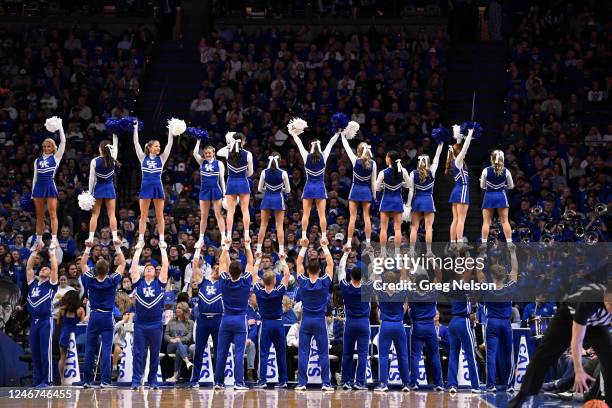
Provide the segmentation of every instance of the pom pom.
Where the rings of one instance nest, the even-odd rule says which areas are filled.
[[[187,127],[186,132],[188,135],[196,139],[201,140],[207,140],[208,138],[208,131],[197,127]]]
[[[409,223],[411,219],[411,207],[404,203],[404,209],[402,215],[402,222],[407,223]]]
[[[234,134],[235,136],[236,132],[227,132],[225,136],[226,144],[229,145],[233,144],[235,139],[234,138]]]
[[[451,133],[448,129],[441,126],[440,127],[433,129],[431,134],[437,145],[438,144],[448,142],[452,139],[452,137]]]
[[[169,131],[172,136],[178,136],[185,132],[187,127],[185,122],[182,120],[174,118],[171,118],[168,122],[168,126]]]
[[[80,208],[85,211],[90,211],[93,207],[95,203],[95,199],[91,193],[87,191],[85,191],[78,195],[78,203]]]
[[[466,136],[467,136],[469,129],[474,129],[472,136],[473,139],[476,140],[481,138],[483,134],[483,129],[481,125],[477,122],[464,122],[461,126],[461,133]]]
[[[61,128],[62,124],[62,120],[56,116],[54,116],[45,120],[45,127],[49,132],[54,133],[58,131]]]
[[[340,129],[344,129],[348,126],[349,120],[348,116],[343,113],[338,112],[333,115],[331,119],[332,127],[332,132],[335,133],[339,131]]]
[[[31,194],[25,194],[21,196],[19,203],[21,210],[25,212],[34,212],[35,208],[34,207],[34,203]]]
[[[129,134],[129,133],[133,132],[134,125],[137,121],[138,125],[138,130],[141,131],[143,130],[143,122],[138,119],[139,118],[128,116],[127,116],[120,119],[120,130],[124,132]]]
[[[117,134],[121,133],[122,129],[122,118],[117,118],[111,117],[106,120],[105,125],[108,132],[112,134]]]
[[[348,140],[352,140],[356,135],[359,130],[360,126],[359,123],[358,123],[354,121],[350,121],[347,125],[342,132],[342,136],[343,136]]]
[[[305,120],[296,117],[296,118],[291,119],[287,127],[288,130],[291,135],[296,137],[302,134],[304,131],[308,126],[307,122]]]

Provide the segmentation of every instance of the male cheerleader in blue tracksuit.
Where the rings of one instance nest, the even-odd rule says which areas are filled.
[[[193,363],[193,369],[190,384],[191,388],[198,388],[200,379],[203,355],[211,335],[213,344],[215,352],[218,348],[218,337],[223,311],[223,303],[222,298],[221,283],[218,269],[212,267],[210,278],[204,277],[200,266],[202,261],[200,257],[200,250],[198,247],[195,251],[192,263],[192,279],[199,282],[199,299],[197,309],[195,336],[195,347]]]
[[[271,345],[274,345],[277,360],[278,374],[278,383],[277,388],[286,388],[287,384],[286,339],[285,331],[282,319],[283,312],[282,301],[285,294],[290,274],[289,268],[285,260],[285,255],[281,253],[281,263],[284,272],[282,278],[278,275],[271,271],[265,272],[261,283],[257,275],[253,275],[254,290],[259,308],[259,312],[261,316],[261,328],[259,336],[259,380],[255,387],[258,388],[267,388],[267,364]],[[261,255],[258,251],[257,258]]]
[[[436,391],[441,391],[444,389],[443,385],[441,364],[439,352],[439,343],[434,320],[437,310],[437,291],[422,291],[419,290],[410,292],[408,297],[409,303],[409,314],[411,322],[410,351],[410,357],[411,379],[410,387],[414,390],[418,389],[419,362],[424,345],[425,347],[425,354],[429,363],[433,371],[431,374]],[[421,274],[416,280],[418,289],[420,280],[428,280],[427,274]],[[436,276],[435,282],[440,282],[440,276]]]
[[[366,372],[370,334],[370,327],[369,320],[371,305],[370,300],[373,288],[371,281],[362,279],[362,271],[360,267],[352,267],[347,281],[346,272],[346,264],[351,249],[346,247],[338,268],[338,277],[340,289],[343,297],[346,318],[343,339],[342,374],[341,379],[342,387],[346,390],[354,389],[359,390],[366,390]],[[357,347],[357,363],[356,370],[353,370],[353,353],[355,349],[355,343]]]
[[[383,285],[395,284],[399,283],[400,277],[398,273],[393,271],[386,271],[382,277],[380,274],[375,275],[374,289],[377,296],[381,322],[378,337],[379,367],[379,384],[375,389],[376,392],[384,392],[388,391],[389,372],[389,353],[393,343],[397,356],[400,376],[402,383],[402,391],[406,392],[410,391],[409,386],[409,366],[407,337],[403,322],[405,308],[406,290],[389,290]],[[404,273],[402,273],[401,280],[404,281]]]
[[[244,271],[240,261],[234,261],[230,263],[227,244],[223,244],[219,268],[221,272],[220,278],[223,307],[223,314],[219,330],[218,347],[216,353],[215,376],[215,389],[224,389],[224,375],[226,362],[230,345],[234,343],[234,353],[235,381],[234,390],[248,390],[244,382],[244,355],[247,336],[247,316],[248,300],[251,289],[253,277],[258,272],[258,263],[253,264],[253,256],[250,246],[250,242],[245,242],[247,258],[247,265]]]
[[[52,314],[52,302],[58,287],[58,264],[55,253],[56,245],[53,241],[49,248],[50,266],[41,267],[37,276],[35,275],[34,266],[41,245],[36,243],[27,262],[26,274],[28,289],[27,301],[28,310],[32,318],[30,329],[29,340],[32,356],[33,378],[33,385],[37,387],[42,388],[53,385],[52,344],[54,325]]]
[[[482,205],[483,223],[481,233],[481,242],[487,242],[491,222],[496,211],[504,233],[507,242],[512,242],[512,230],[508,218],[509,206],[506,191],[514,188],[512,176],[509,170],[504,167],[504,153],[500,150],[494,150],[491,156],[491,166],[486,167],[481,174],[480,183],[481,188],[485,191]]]
[[[157,371],[159,364],[159,353],[161,348],[163,333],[163,326],[162,319],[164,308],[164,300],[165,288],[168,277],[168,269],[169,263],[166,249],[167,245],[165,242],[159,244],[162,260],[160,275],[156,277],[156,268],[150,263],[145,264],[142,279],[139,266],[140,256],[143,247],[140,241],[136,247],[131,266],[132,294],[135,300],[134,338],[133,347],[134,363],[131,389],[137,389],[141,384],[147,353],[150,355],[149,364],[148,383],[150,388],[157,389]]]
[[[330,382],[329,349],[327,326],[325,316],[334,269],[334,263],[332,257],[325,240],[321,240],[322,248],[325,255],[326,263],[325,274],[320,277],[321,268],[318,259],[309,260],[304,269],[304,257],[307,249],[308,239],[300,239],[301,246],[296,263],[302,306],[302,322],[300,326],[299,337],[298,372],[298,384],[294,390],[299,391],[306,390],[307,382],[307,368],[310,355],[312,337],[314,338],[319,355],[319,362],[321,373],[323,391],[335,391]]]
[[[496,386],[500,384],[497,380],[497,362],[500,362],[500,371],[501,385],[512,387],[512,380],[514,356],[513,347],[513,335],[511,323],[512,307],[512,296],[517,287],[518,271],[518,264],[515,245],[510,244],[511,271],[506,282],[506,269],[503,265],[495,264],[490,266],[491,277],[496,286],[496,290],[485,294],[485,307],[486,321],[485,336],[487,352],[487,392],[497,392]],[[477,277],[479,281],[485,282],[487,278],[482,270],[477,270]],[[483,250],[481,257],[485,255]]]
[[[94,368],[94,360],[98,354],[99,348],[98,338],[101,337],[101,352],[100,356],[101,374],[101,388],[111,387],[111,362],[112,342],[114,331],[114,324],[113,309],[115,305],[115,296],[125,268],[126,262],[120,246],[115,245],[115,255],[118,259],[118,265],[114,273],[109,274],[111,266],[108,261],[100,257],[95,266],[95,275],[89,270],[88,261],[91,246],[87,245],[81,259],[82,281],[84,287],[87,291],[91,311],[87,328],[83,380],[82,384],[84,388],[89,388],[93,380]]]

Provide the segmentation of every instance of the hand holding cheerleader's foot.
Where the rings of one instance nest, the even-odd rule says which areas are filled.
[[[195,243],[194,248],[197,249],[201,249],[203,244],[204,244],[204,243],[203,239],[197,239],[199,240]]]
[[[322,237],[320,241],[321,246],[328,246],[329,244],[329,242],[327,238],[326,237]]]
[[[301,247],[307,247],[309,244],[309,240],[306,238],[301,238],[298,242]]]
[[[160,241],[158,245],[159,245],[160,249],[166,250],[168,246],[166,242],[164,241]]]

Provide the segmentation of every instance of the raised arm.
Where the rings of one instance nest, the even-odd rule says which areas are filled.
[[[255,262],[251,271],[252,281],[252,285],[254,285],[259,282],[259,275],[258,273],[262,255],[261,252],[257,252],[255,258]]]
[[[33,267],[34,267],[34,263],[35,259],[38,255],[38,249],[36,245],[35,247],[31,252],[26,265],[26,279],[28,284],[31,284],[35,278],[35,275]]]
[[[325,161],[327,161],[327,159],[329,156],[334,145],[339,137],[339,133],[336,133],[330,140],[327,145],[322,154]]]
[[[196,281],[201,282],[203,279],[203,274],[201,269],[200,248],[197,248],[194,253],[194,254],[191,265],[192,266],[191,271],[192,269],[192,278],[195,278]]]
[[[118,259],[118,265],[116,269],[116,273],[118,273],[122,275],[124,273],[126,264],[126,260],[120,245],[115,245],[115,255]]]
[[[514,184],[512,176],[510,171],[507,167],[506,169],[506,173],[507,189],[509,190],[514,188]]]
[[[90,164],[89,181],[88,186],[89,190],[88,191],[93,194],[94,189],[96,181],[96,160],[92,159]]]
[[[300,242],[301,247],[296,260],[296,270],[299,276],[300,275],[304,275],[304,257],[307,250],[308,240],[306,239],[301,239]]]
[[[330,251],[327,245],[322,245],[321,247],[324,253],[326,262],[326,273],[333,281],[334,267],[335,265]]]
[[[130,276],[132,283],[136,283],[141,277],[139,266],[140,260],[140,256],[144,245],[144,241],[140,241],[135,248],[136,249],[132,258],[130,270]]]
[[[288,194],[289,193],[291,192],[291,188],[289,179],[288,174],[287,172],[283,170],[282,172],[283,186],[283,192]]]
[[[201,166],[204,160],[202,156],[201,156],[199,152],[200,150],[200,144],[201,140],[199,139],[198,139],[194,148],[193,152],[193,156],[197,163]]]
[[[60,135],[60,143],[54,156],[57,164],[61,160],[65,151],[66,143],[66,138],[61,119],[59,119],[60,125],[58,130]]]
[[[253,156],[251,152],[248,152],[247,155],[247,171],[246,175],[247,177],[251,177],[253,175],[254,171],[253,160]]]
[[[172,147],[174,138],[170,132],[170,129],[168,132],[168,140],[165,148],[160,157],[162,164],[166,164],[165,163],[169,157]]]
[[[337,268],[338,277],[338,281],[344,280],[346,277],[346,266],[349,254],[348,250],[343,253],[343,254],[339,262],[338,269]]]
[[[430,170],[434,179],[439,164],[439,160],[444,144],[440,143],[437,148],[436,151]]]
[[[118,156],[118,152],[119,146],[118,137],[114,132],[113,135],[113,140],[111,152],[111,155],[114,160],[116,160]]]
[[[133,141],[137,157],[138,157],[139,161],[140,161],[144,160],[145,156],[145,154],[140,145],[139,143],[138,126],[138,125],[135,121],[133,128]]]
[[[467,153],[469,146],[471,142],[473,133],[473,129],[469,129],[468,134],[463,144],[462,148],[460,152],[456,157],[455,160],[455,164],[457,168],[461,169],[463,166],[463,162]]]
[[[509,277],[510,281],[515,282],[518,280],[518,268],[519,268],[517,256],[516,251],[516,246],[513,244],[508,244],[510,253],[511,263],[511,270],[510,275]]]
[[[162,261],[161,270],[159,276],[160,283],[161,282],[165,284],[167,282],[168,278],[169,262],[168,257],[167,250],[165,246],[160,246],[161,257]]]
[[[225,195],[226,186],[225,183],[225,165],[223,164],[224,163],[220,161],[218,162],[219,168],[219,181],[221,189],[222,189],[223,195]]]
[[[81,257],[80,268],[82,273],[85,274],[89,272],[89,268],[88,263],[89,255],[92,247],[92,243],[85,241],[85,248]]]
[[[52,285],[54,285],[58,284],[58,263],[55,251],[55,248],[49,250],[50,266],[50,276],[49,280]]]
[[[353,166],[354,166],[357,159],[357,157],[355,154],[352,150],[348,141],[344,136],[341,136],[341,140],[345,150]]]
[[[221,273],[225,272],[227,273],[228,272],[229,264],[229,244],[222,244],[222,250],[219,261],[219,269]]]
[[[486,189],[487,172],[487,168],[484,168],[481,174],[480,181],[480,185],[481,189]]]
[[[307,159],[308,153],[308,152],[305,148],[299,136],[294,135],[290,135],[292,136],[294,141],[297,146],[301,156],[304,163],[305,164]]]
[[[290,271],[288,265],[286,261],[286,255],[282,254],[280,258],[280,262],[283,269],[283,275],[281,283],[286,287],[288,287],[288,283],[290,275]]]

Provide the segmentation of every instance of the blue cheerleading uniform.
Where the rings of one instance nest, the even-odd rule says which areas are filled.
[[[261,176],[264,180],[264,195],[260,207],[262,210],[283,211],[286,209],[283,195],[285,186],[284,177],[285,171],[280,169],[274,171],[269,168],[266,168]]]
[[[59,339],[59,346],[66,348],[68,348],[71,334],[76,332],[76,327],[80,320],[79,316],[72,317],[68,317],[64,315],[62,319],[62,324],[61,331]]]
[[[477,390],[480,387],[475,352],[475,336],[470,318],[471,310],[471,302],[468,300],[466,292],[459,290],[448,292],[447,296],[451,299],[451,315],[453,316],[448,326],[450,347],[447,379],[448,387],[458,388],[458,381],[457,377],[460,351],[463,348],[468,364],[468,370],[472,388]]]
[[[59,161],[55,155],[42,155],[35,160],[35,177],[32,192],[32,198],[58,198],[58,193],[54,178],[59,165]]]
[[[484,185],[485,192],[482,205],[482,209],[487,209],[508,208],[509,205],[506,193],[506,188],[511,188],[508,184],[508,170],[504,167],[502,170],[500,175],[497,175],[493,167],[489,165],[483,173],[485,187]]]
[[[411,386],[416,386],[419,373],[419,362],[424,345],[425,347],[425,355],[433,370],[432,375],[434,386],[443,387],[441,362],[440,361],[438,336],[436,330],[434,322],[437,306],[437,291],[431,291],[422,293],[413,291],[409,295],[409,314],[411,321],[410,352]]]
[[[307,369],[311,348],[311,342],[314,337],[319,357],[319,363],[321,371],[322,386],[331,386],[330,378],[329,349],[328,335],[325,314],[327,307],[329,292],[332,282],[331,278],[327,273],[318,279],[313,283],[308,277],[303,274],[299,274],[297,279],[300,286],[299,293],[301,295],[303,316],[299,331],[298,342],[298,386],[306,386],[308,380]]]
[[[199,287],[198,313],[196,317],[195,346],[192,375],[190,382],[193,386],[198,383],[200,379],[202,363],[202,358],[208,342],[209,336],[212,336],[214,351],[218,350],[218,342],[219,330],[221,323],[223,311],[223,305],[221,284],[221,280],[213,281],[203,278]]]
[[[234,162],[233,156],[232,152],[228,154],[227,163],[228,176],[226,186],[226,190],[225,194],[227,195],[250,194],[250,187],[247,174],[249,161],[248,158],[250,154],[247,150],[241,149],[238,155],[238,161]]]
[[[28,283],[27,308],[32,318],[30,329],[29,340],[32,354],[33,382],[34,386],[44,386],[53,385],[52,338],[53,340],[54,322],[52,315],[52,302],[59,286],[58,283],[53,284],[48,280],[41,282],[36,278],[33,281]]]
[[[355,161],[353,168],[353,180],[350,192],[349,193],[349,201],[362,202],[371,202],[373,198],[372,193],[372,178],[375,167],[375,162],[371,160],[369,169],[364,165],[364,160],[359,159]]]
[[[233,280],[227,272],[222,272],[220,276],[220,283],[223,305],[223,314],[219,330],[217,356],[215,367],[215,383],[223,386],[224,380],[224,375],[226,362],[229,351],[230,343],[234,343],[235,385],[244,385],[244,355],[247,336],[247,317],[248,299],[252,284],[252,275],[248,272],[243,273],[237,280]]]
[[[396,291],[391,294],[382,290],[375,291],[377,297],[380,311],[380,318],[381,322],[378,337],[379,367],[379,381],[381,385],[387,385],[389,380],[389,353],[393,343],[397,356],[400,376],[403,386],[408,386],[410,374],[409,369],[408,346],[406,331],[403,324],[404,308],[404,301],[406,298],[406,291]]]
[[[449,199],[449,203],[469,204],[470,200],[469,193],[469,174],[465,164],[460,168],[456,167],[455,160],[452,160],[451,165],[452,174],[455,181],[455,186],[454,186]]]
[[[316,163],[313,159],[313,154],[308,153],[305,163],[306,181],[303,190],[302,199],[327,199],[327,192],[325,187],[324,180],[326,166],[323,154],[320,154],[319,160]]]
[[[111,364],[112,342],[114,331],[114,324],[113,309],[115,305],[115,299],[118,286],[122,278],[121,274],[117,272],[108,275],[101,281],[89,271],[82,275],[83,285],[87,292],[91,311],[87,327],[83,378],[83,382],[90,385],[93,380],[94,361],[98,355],[99,350],[99,338],[101,338],[101,355],[100,359],[101,373],[101,380],[102,384],[111,384]]]
[[[157,385],[157,371],[159,364],[159,353],[161,348],[163,333],[163,326],[162,319],[164,308],[164,298],[166,282],[162,282],[159,278],[155,278],[148,283],[144,278],[140,278],[137,282],[134,283],[132,295],[135,301],[134,337],[133,354],[134,360],[133,369],[132,386],[140,386],[146,362],[147,352],[150,357],[149,365],[148,382],[149,386],[153,387]]]
[[[380,205],[380,212],[403,212],[404,208],[402,197],[402,186],[404,185],[403,172],[401,174],[399,180],[393,180],[393,169],[389,167],[382,171],[383,175],[383,192]]]
[[[106,166],[105,163],[104,158],[98,157],[91,161],[95,172],[93,176],[95,181],[93,191],[90,191],[96,199],[116,199],[116,194],[113,179],[115,172],[115,164],[113,160],[110,166]]]
[[[269,293],[262,284],[258,283],[254,285],[254,292],[256,296],[261,318],[261,329],[259,335],[259,384],[265,384],[266,382],[268,365],[267,364],[271,345],[274,345],[277,360],[278,374],[278,380],[279,384],[287,384],[286,340],[286,336],[282,318],[283,313],[282,300],[286,292],[286,287],[281,281],[281,276],[277,274],[276,279],[276,285]]]
[[[212,201],[221,200],[223,197],[223,192],[219,182],[220,172],[220,162],[214,158],[212,161],[205,160],[200,167],[201,185],[199,196],[199,201]]]
[[[433,189],[435,180],[430,170],[427,170],[427,175],[425,179],[421,179],[420,175],[418,170],[412,170],[412,177],[414,181],[414,189],[415,191],[411,207],[414,212],[436,212],[433,196]]]
[[[142,176],[141,189],[139,197],[141,199],[164,199],[165,197],[162,182],[162,175],[164,163],[163,162],[159,155],[155,156],[149,155],[144,158],[141,162],[141,168]]]
[[[372,282],[364,282],[358,287],[354,286],[350,279],[342,279],[339,283],[344,302],[344,306],[346,319],[343,337],[343,350],[341,376],[341,380],[342,384],[354,384],[362,387],[366,387],[366,372],[370,334],[370,328],[369,319],[371,306],[370,299],[373,289]],[[353,371],[353,355],[356,344],[357,350],[357,362],[356,369]]]

